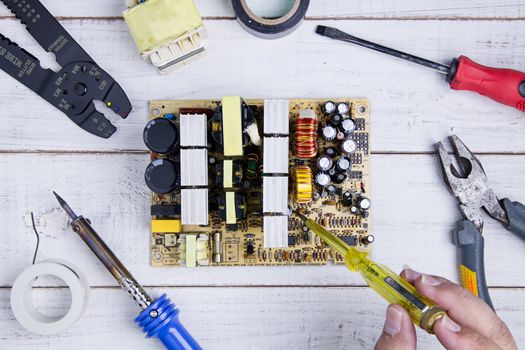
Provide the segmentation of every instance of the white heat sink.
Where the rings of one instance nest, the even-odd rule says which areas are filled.
[[[180,145],[183,147],[207,147],[207,116],[204,114],[180,114]]]
[[[181,189],[181,217],[182,225],[208,225],[208,189]]]
[[[263,219],[264,246],[264,248],[288,248],[288,216],[264,216]]]
[[[208,153],[207,149],[181,149],[180,154],[181,182],[181,186],[208,186]]]
[[[274,134],[289,135],[289,105],[288,100],[284,99],[270,99],[264,101],[264,134]]]
[[[265,137],[263,146],[264,150],[263,159],[263,172],[267,174],[288,174],[289,137]]]
[[[287,214],[288,210],[288,177],[272,177],[265,176],[263,179],[263,213]]]

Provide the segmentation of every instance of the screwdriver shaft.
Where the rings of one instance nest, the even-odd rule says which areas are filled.
[[[323,26],[317,26],[316,32],[321,35],[336,40],[348,42],[392,56],[414,63],[433,69],[443,74],[448,74],[450,69],[448,66],[441,64],[416,56],[384,46],[362,39],[341,31],[335,28]]]

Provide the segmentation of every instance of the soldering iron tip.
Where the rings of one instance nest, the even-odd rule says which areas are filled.
[[[71,219],[74,220],[78,217],[65,201],[54,191],[53,192],[53,193],[61,206]]]

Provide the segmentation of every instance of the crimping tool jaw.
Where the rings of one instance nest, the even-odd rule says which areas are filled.
[[[132,110],[131,103],[120,85],[106,72],[93,62],[74,62],[65,66],[51,78],[43,92],[45,99],[62,111],[81,128],[99,137],[108,138],[116,131],[116,127],[100,112],[95,109],[94,101],[102,101],[107,108],[122,118],[126,118]]]
[[[74,121],[77,125],[86,131],[97,136],[104,138],[109,138],[117,129],[103,114],[96,110],[94,103],[91,101],[87,108],[80,114],[72,116],[73,115],[69,115],[70,119]]]
[[[118,83],[114,82],[113,85],[108,93],[104,98],[103,101],[105,105],[119,115],[123,119],[127,118],[132,109],[131,103],[129,99],[123,90]]]
[[[483,228],[483,221],[481,212],[481,208],[485,208],[488,214],[493,218],[504,223],[508,221],[504,210],[494,192],[489,186],[487,176],[480,162],[477,158],[456,135],[449,136],[449,141],[453,149],[460,170],[454,165],[452,156],[448,154],[442,142],[436,144],[437,153],[444,180],[449,190],[457,199],[459,203],[459,207],[464,217],[470,221],[482,232]]]

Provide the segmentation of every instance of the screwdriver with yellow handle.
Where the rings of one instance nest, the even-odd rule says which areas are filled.
[[[420,294],[413,286],[388,268],[369,259],[364,252],[361,252],[350,246],[338,237],[328,231],[313,220],[308,218],[302,214],[292,210],[304,223],[304,224],[344,258],[344,262],[348,269],[359,272],[370,287],[390,303],[398,304],[407,310],[413,323],[433,335],[433,328],[436,321],[446,315],[445,311],[429,299]]]

